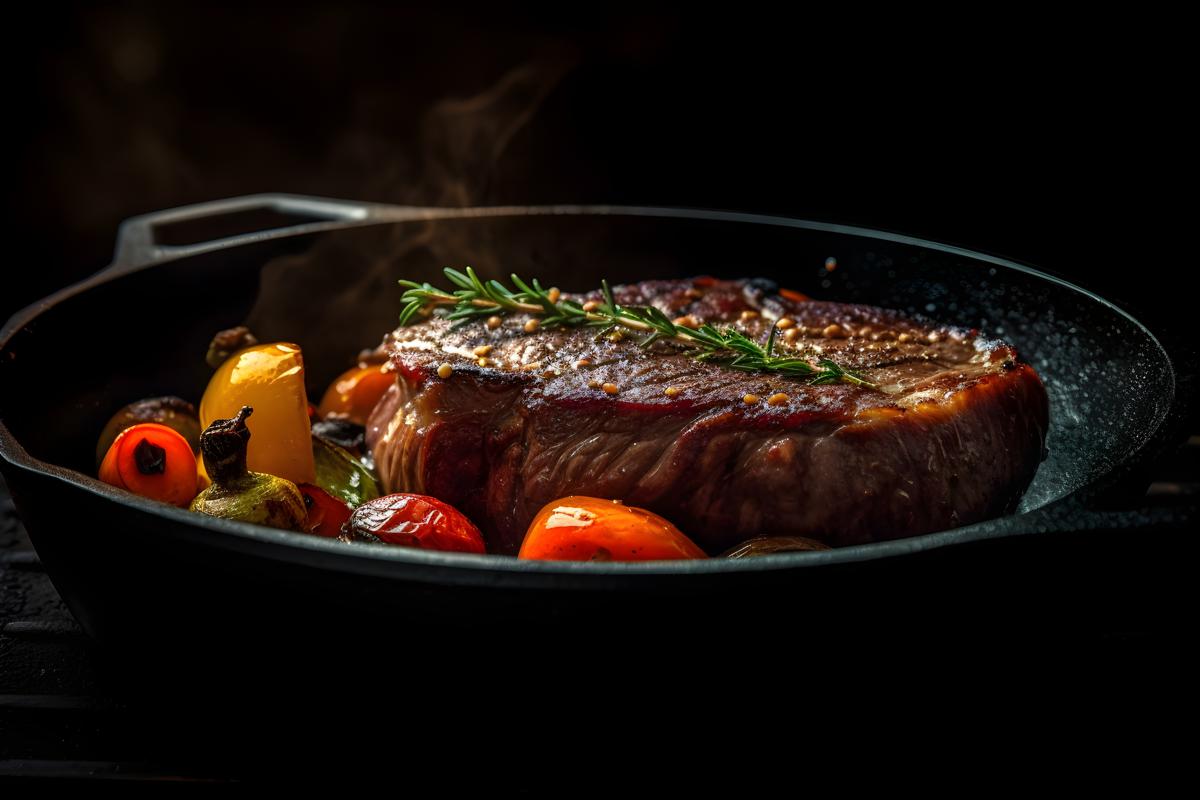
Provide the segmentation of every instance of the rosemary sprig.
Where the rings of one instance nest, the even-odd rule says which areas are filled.
[[[739,370],[770,372],[809,380],[813,384],[844,382],[875,388],[873,383],[827,359],[820,359],[815,364],[793,355],[777,355],[774,350],[777,330],[773,325],[765,345],[761,345],[733,328],[719,329],[709,323],[696,328],[677,325],[658,308],[626,306],[617,304],[607,281],[602,281],[603,302],[587,309],[575,301],[559,298],[535,279],[528,284],[515,274],[510,276],[516,291],[495,280],[482,281],[470,266],[463,272],[446,267],[443,274],[457,288],[448,292],[430,284],[401,280],[400,285],[405,288],[400,324],[409,325],[419,316],[437,312],[459,325],[484,317],[523,313],[539,316],[541,328],[590,326],[598,328],[598,339],[621,328],[644,334],[637,344],[646,347],[658,341],[668,341],[695,351],[693,358]]]

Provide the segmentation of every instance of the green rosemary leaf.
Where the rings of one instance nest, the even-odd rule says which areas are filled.
[[[400,316],[400,325],[405,326],[421,311],[424,306],[424,302],[419,299],[409,302],[404,308]]]
[[[605,299],[605,309],[610,316],[615,316],[619,313],[620,308],[615,301],[609,285],[606,279],[602,279],[602,292]]]
[[[767,342],[765,346],[765,350],[767,357],[771,356],[776,338],[778,328],[776,324],[772,324],[771,330]]]
[[[532,297],[541,293],[540,290],[536,291],[523,282],[519,276],[514,273],[509,275],[511,280],[525,295]],[[533,283],[537,285],[536,278]]]
[[[472,281],[468,276],[456,270],[447,267],[443,271],[448,280],[460,288],[469,291],[475,291]]]
[[[558,305],[571,316],[579,316],[585,314],[581,305],[572,300],[561,300]]]
[[[656,325],[664,334],[672,336],[676,335],[677,327],[661,310],[656,307],[651,306],[646,308],[651,323]]]
[[[496,280],[490,280],[485,284],[492,297],[501,301],[512,301],[513,295],[509,290]]]

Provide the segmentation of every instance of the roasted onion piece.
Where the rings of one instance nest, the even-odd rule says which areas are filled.
[[[96,454],[97,464],[101,463],[109,449],[120,433],[131,426],[142,423],[157,423],[173,429],[185,438],[195,454],[199,452],[200,423],[194,405],[174,395],[139,400],[124,407],[108,421],[98,441]]]
[[[347,420],[334,418],[326,420],[320,420],[312,422],[312,435],[345,449],[356,458],[360,458],[366,453],[365,440],[365,427]]]
[[[796,536],[784,536],[782,537],[759,537],[748,540],[725,552],[724,557],[733,559],[760,556],[786,552],[819,551],[833,549],[828,546],[815,540]]]

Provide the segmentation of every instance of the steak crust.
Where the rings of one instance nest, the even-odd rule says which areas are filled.
[[[1043,456],[1049,404],[1040,378],[1010,345],[966,329],[936,325],[881,308],[810,300],[761,280],[724,281],[701,279],[643,282],[614,289],[619,304],[656,306],[670,316],[734,327],[763,342],[775,320],[794,323],[776,345],[812,359],[828,358],[865,376],[876,388],[842,383],[812,386],[802,379],[746,372],[696,361],[671,342],[641,348],[630,338],[615,343],[586,328],[525,333],[526,315],[507,316],[496,329],[476,321],[455,329],[437,316],[390,333],[384,343],[398,379],[368,420],[368,440],[386,490],[431,494],[461,509],[481,528],[492,553],[515,554],[531,519],[544,504],[573,493],[612,498],[662,514],[713,555],[757,535],[805,536],[836,547],[916,535],[974,522],[1013,511]],[[448,377],[438,376],[444,363],[453,368]]]

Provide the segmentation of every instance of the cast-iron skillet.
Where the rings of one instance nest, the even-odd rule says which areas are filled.
[[[909,237],[851,227],[737,213],[628,207],[410,208],[282,195],[261,195],[208,203],[134,218],[121,226],[114,264],[92,277],[14,315],[0,337],[0,463],[36,548],[63,597],[90,635],[156,664],[168,652],[175,665],[202,657],[236,675],[247,653],[320,653],[343,665],[360,665],[377,646],[454,641],[456,656],[488,664],[485,680],[500,680],[497,664],[522,664],[522,654],[565,645],[578,632],[610,654],[634,647],[673,647],[791,633],[859,636],[1136,628],[1157,623],[1176,602],[1174,543],[1180,541],[1187,521],[1172,511],[1108,511],[1161,448],[1180,403],[1171,359],[1146,328],[1114,305],[1074,285],[1013,262]],[[212,332],[248,320],[261,339],[293,340],[305,348],[311,397],[394,324],[400,307],[397,278],[440,281],[440,267],[469,265],[492,277],[515,271],[570,290],[653,277],[758,276],[824,299],[872,303],[976,328],[1013,342],[1044,379],[1052,405],[1047,455],[1017,514],[931,535],[827,552],[784,554],[759,559],[653,563],[542,563],[339,542],[205,517],[128,495],[93,479],[95,439],[112,412],[138,398],[172,393],[198,401],[210,373],[202,358]]]

